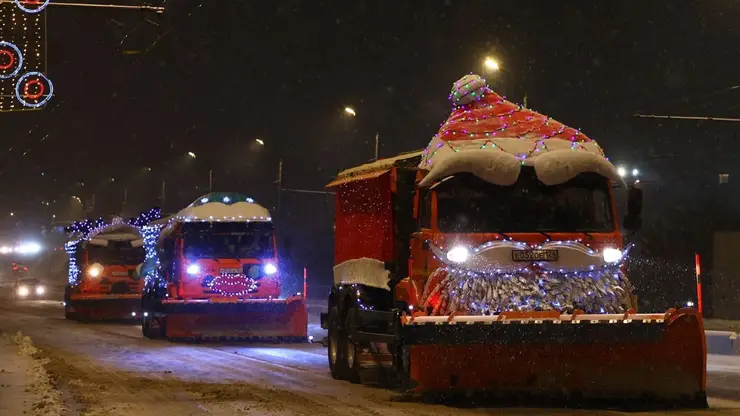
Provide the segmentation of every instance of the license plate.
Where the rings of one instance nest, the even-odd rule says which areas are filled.
[[[512,257],[513,261],[558,261],[558,250],[512,250]]]
[[[240,274],[242,273],[242,269],[238,268],[229,268],[227,269],[220,269],[220,274]]]

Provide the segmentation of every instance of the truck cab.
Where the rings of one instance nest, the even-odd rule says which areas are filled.
[[[278,338],[304,342],[307,338],[307,316],[305,299],[300,293],[289,296],[281,296],[281,279],[274,227],[269,211],[247,196],[237,193],[210,193],[199,198],[163,223],[151,249],[154,254],[145,267],[144,273],[147,277],[142,300],[143,319],[142,330],[144,336],[150,338],[166,337],[171,340],[184,339],[247,339]]]
[[[69,265],[69,276],[70,282],[65,289],[64,301],[65,315],[68,319],[137,319],[140,311],[140,300],[144,282],[141,276],[141,268],[145,260],[145,253],[143,240],[136,227],[122,223],[114,223],[104,227],[90,237],[68,243],[67,249],[70,256]]]
[[[145,254],[140,238],[136,235],[104,234],[83,244],[78,253],[78,264],[84,271],[81,275],[79,282],[79,290],[84,293],[115,294],[140,294],[143,287],[143,281],[139,278],[137,269],[144,262]]]
[[[164,278],[168,286],[170,296],[177,298],[201,298],[205,299],[227,296],[255,298],[277,298],[280,294],[280,286],[274,228],[271,222],[180,222],[163,234],[158,245],[158,249],[163,266]],[[247,276],[246,280],[235,276]]]
[[[406,307],[419,308],[423,306],[421,297],[431,272],[448,263],[464,265],[483,243],[499,241],[516,241],[535,246],[554,241],[566,241],[579,242],[601,256],[601,265],[620,261],[624,253],[625,244],[617,219],[617,212],[614,202],[613,181],[594,172],[582,172],[569,181],[555,185],[546,185],[537,179],[534,169],[525,167],[514,184],[506,186],[492,184],[470,173],[459,173],[446,177],[427,188],[415,190],[414,214],[415,232],[411,234],[410,242],[412,257],[409,278],[403,279],[397,287],[396,296],[413,302]],[[534,249],[522,247],[512,253],[522,259],[510,259],[512,264],[533,259],[548,262],[559,261],[557,248]],[[634,307],[635,298],[627,296],[623,299],[625,310]],[[425,307],[432,311],[437,304],[436,298]]]

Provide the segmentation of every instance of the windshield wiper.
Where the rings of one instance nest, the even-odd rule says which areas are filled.
[[[583,230],[575,229],[574,230],[564,231],[567,232],[571,232],[584,234],[589,240],[594,240],[594,236],[588,232]]]
[[[511,237],[504,233],[499,231],[500,232],[495,232],[498,234],[503,237],[503,238],[507,240],[511,240]]]

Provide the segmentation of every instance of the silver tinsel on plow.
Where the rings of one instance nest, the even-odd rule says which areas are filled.
[[[432,315],[462,314],[469,315],[483,315],[494,314],[506,311],[548,311],[552,310],[565,311],[579,309],[589,313],[622,313],[633,306],[633,289],[626,277],[618,267],[610,267],[597,270],[571,273],[548,272],[524,269],[515,273],[479,273],[453,267],[443,267],[436,270],[428,280],[424,292],[424,310],[431,306],[431,300],[439,293],[439,301],[434,307]],[[434,277],[442,277],[441,281]]]

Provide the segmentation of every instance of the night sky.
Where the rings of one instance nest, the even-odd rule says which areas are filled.
[[[447,97],[452,83],[467,72],[481,72],[495,89],[518,103],[527,95],[529,107],[579,129],[600,142],[612,160],[639,167],[656,185],[666,206],[682,206],[696,199],[686,187],[699,191],[716,186],[718,171],[732,171],[739,148],[735,123],[684,122],[635,119],[634,113],[737,116],[740,90],[727,90],[740,82],[736,63],[740,57],[740,2],[725,0],[701,1],[532,1],[496,2],[488,0],[236,1],[166,0],[164,16],[146,12],[53,7],[48,8],[48,76],[55,82],[55,96],[44,111],[0,114],[1,218],[44,217],[63,208],[71,194],[87,200],[95,193],[95,215],[120,211],[125,187],[131,204],[141,209],[158,203],[162,180],[167,180],[166,211],[176,210],[207,191],[208,171],[213,169],[214,189],[247,192],[271,207],[274,203],[278,158],[284,159],[284,187],[319,190],[340,170],[372,159],[375,133],[381,136],[381,157],[424,147],[451,110]],[[297,246],[321,241],[302,255],[322,258],[320,269],[331,263],[331,200],[321,195],[283,195],[284,226],[293,228]],[[487,75],[480,62],[488,55],[498,58],[504,71]],[[352,105],[358,117],[345,117],[343,107]],[[41,205],[45,200],[57,200],[56,207]],[[257,137],[265,141],[264,148],[254,144]]]

